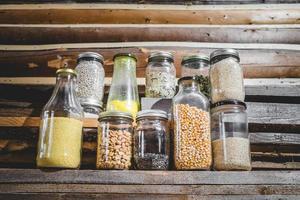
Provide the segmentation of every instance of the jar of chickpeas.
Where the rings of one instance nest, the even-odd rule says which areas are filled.
[[[132,125],[133,119],[132,115],[130,113],[120,112],[116,112],[112,111],[110,112],[104,112],[100,114],[99,119],[98,133],[97,156],[96,167],[99,169],[128,169],[131,167],[132,153],[133,133],[133,129]]]
[[[211,142],[210,127],[209,102],[207,98],[200,92],[198,79],[195,77],[183,77],[178,80],[179,91],[173,99],[173,113],[174,135],[174,162],[176,170],[206,170],[210,169],[212,162]]]

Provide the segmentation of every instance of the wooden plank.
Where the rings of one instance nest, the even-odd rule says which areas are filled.
[[[285,104],[265,103],[251,102],[247,102],[248,110],[248,119],[249,123],[256,124],[285,124],[300,125],[300,108],[299,104]],[[36,127],[39,125],[40,117],[0,117],[0,126],[17,127]],[[84,122],[84,127],[96,127],[98,122],[94,119],[86,119]]]
[[[24,194],[18,193],[20,194],[4,194],[0,195],[0,199],[1,198],[8,200],[14,200],[18,199],[27,200],[40,200],[41,198],[45,200],[60,200],[64,199],[68,200],[72,199],[73,200],[83,200],[81,199],[90,200],[104,200],[102,199],[109,200],[138,200],[142,199],[147,200],[242,200],[276,200],[280,199],[289,200],[294,200],[298,198],[298,195],[225,195],[227,196],[221,195],[211,195],[207,196],[197,195],[146,195],[142,194],[138,195],[126,194],[127,195],[113,194],[81,194],[77,193],[67,194],[64,193],[60,194],[47,193],[41,194],[40,193]]]
[[[266,184],[273,185],[295,185],[299,184],[300,178],[300,171],[263,171],[241,172],[225,172],[203,171],[145,171],[127,170],[129,171],[101,170],[51,170],[47,172],[36,169],[0,169],[0,183],[47,183],[51,184],[58,183],[78,183],[101,184],[131,184],[152,185],[156,184],[163,185],[181,185],[200,184],[231,185],[249,184],[258,185],[262,185]]]
[[[246,44],[216,43],[177,42],[126,42],[124,43],[103,43],[81,44],[36,45],[25,45],[21,46],[11,45],[0,45],[0,65],[7,70],[0,70],[0,77],[30,77],[34,76],[45,77],[54,76],[56,70],[66,62],[73,68],[76,64],[76,59],[79,53],[85,51],[93,51],[101,53],[105,58],[105,72],[108,77],[112,76],[113,65],[112,58],[114,54],[121,52],[130,52],[135,54],[138,58],[137,69],[137,77],[145,77],[145,68],[147,64],[147,57],[151,51],[158,50],[172,51],[175,55],[175,64],[178,77],[181,69],[180,64],[182,56],[197,53],[201,53],[208,54],[217,48],[235,48],[239,50],[245,78],[269,78],[300,77],[300,60],[298,59],[300,55],[300,45]]]
[[[67,43],[83,43],[106,42],[127,42],[150,41],[181,41],[204,42],[239,43],[275,43],[300,44],[300,25],[296,24],[290,25],[236,25],[232,26],[228,25],[167,25],[143,25],[145,24],[134,25],[129,24],[123,25],[107,24],[96,25],[86,24],[40,25],[12,25],[0,24],[0,44],[44,44]]]
[[[300,96],[300,79],[296,78],[275,79],[275,78],[270,79],[270,78],[266,79],[260,78],[262,79],[244,79],[244,83],[247,96],[280,96],[295,97]],[[47,86],[55,84],[55,77],[0,77],[0,84],[5,84],[1,86],[5,87],[4,85],[8,85],[7,88],[9,88],[9,85],[15,85],[26,86],[27,90],[35,86]],[[140,88],[139,93],[143,93],[145,84],[145,78],[137,78],[137,83]],[[104,80],[105,86],[111,86],[111,78],[107,76]],[[108,90],[105,91],[108,92]]]
[[[91,2],[92,3],[116,3],[137,4],[166,4],[187,5],[215,5],[242,4],[252,4],[263,3],[267,4],[273,3],[271,4],[278,3],[296,3],[300,1],[296,0],[244,0],[208,0],[210,1],[204,0],[192,0],[194,1],[186,0],[145,0],[141,1],[137,0],[127,0],[125,3],[124,0],[70,0],[42,0],[44,1],[36,0],[1,0],[0,4],[13,4],[17,3],[18,4],[27,3],[25,4],[34,3],[68,3],[72,2],[85,3]]]
[[[250,139],[252,144],[258,144],[256,143],[263,144],[278,144],[287,145],[300,144],[300,134],[284,133],[251,133],[250,135]]]
[[[72,23],[76,24],[81,23],[123,24],[194,24],[295,24],[299,23],[300,12],[300,7],[298,4],[266,5],[240,5],[226,6],[222,5],[216,6],[192,6],[170,5],[143,5],[109,4],[36,4],[32,5],[4,5],[0,7],[1,16],[0,23],[21,24],[59,24]]]
[[[19,193],[73,193],[75,192],[85,194],[93,193],[94,194],[103,194],[107,193],[114,194],[154,194],[158,195],[161,194],[184,195],[218,195],[222,194],[227,195],[300,195],[300,185],[106,185],[84,184],[0,184],[0,194]]]
[[[40,118],[38,117],[0,117],[0,126],[4,126],[21,127],[38,127],[40,123]],[[98,123],[97,119],[84,119],[84,123],[83,126],[86,127],[97,127]]]

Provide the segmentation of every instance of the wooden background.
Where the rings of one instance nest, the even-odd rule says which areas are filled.
[[[0,198],[13,199],[141,199],[298,199],[300,194],[299,180],[300,158],[300,14],[300,5],[298,0],[229,0],[205,0],[191,1],[175,0],[123,1],[89,0],[85,1],[51,0],[1,0],[0,5],[0,168]],[[51,171],[47,172],[34,169],[40,110],[50,97],[55,81],[55,71],[65,63],[72,67],[76,66],[76,57],[80,52],[89,51],[99,52],[105,57],[106,95],[110,84],[113,71],[112,55],[121,52],[133,52],[138,58],[137,73],[140,93],[143,97],[145,69],[149,53],[154,50],[167,50],[175,53],[175,63],[178,76],[180,72],[180,62],[183,55],[198,53],[208,54],[217,48],[236,48],[240,53],[244,73],[246,92],[246,102],[248,106],[253,172],[191,172],[95,171],[96,120],[87,119],[85,123],[82,170]]]

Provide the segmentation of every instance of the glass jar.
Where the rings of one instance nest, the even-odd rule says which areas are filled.
[[[244,101],[245,97],[245,92],[243,80],[243,71],[239,63],[240,59],[237,51],[233,49],[220,49],[222,50],[217,50],[213,52],[210,56],[210,60],[211,66],[210,71],[211,93],[212,104],[213,103],[229,99],[234,99]]]
[[[251,170],[250,139],[249,141],[248,126],[246,108],[246,104],[240,101],[236,100],[224,100],[226,101],[217,102],[211,106],[211,117],[212,139],[212,143],[214,160],[214,164],[213,166],[215,170]]]
[[[182,67],[181,72],[181,77],[190,76],[197,76],[199,80],[199,84],[200,90],[207,98],[210,98],[210,90],[209,71],[209,66],[210,68],[209,62],[209,58],[208,56],[199,54],[200,55],[195,55],[187,56],[183,57],[181,64]]]
[[[78,75],[77,95],[85,113],[99,114],[101,105],[103,104],[102,101],[104,93],[104,80],[105,74],[103,66],[103,58],[100,54],[93,52],[85,52],[80,54],[79,55],[77,61],[77,65],[75,69]]]
[[[175,169],[181,170],[210,169],[212,161],[211,148],[210,122],[209,111],[209,101],[199,90],[199,84],[196,77],[183,77],[178,80],[179,91],[173,99],[173,113],[174,135],[174,159]]]
[[[169,147],[170,143],[169,136],[168,117],[166,112],[159,110],[144,110],[137,113],[137,126],[135,130],[134,137],[134,157],[135,165],[137,169],[148,170],[167,170],[169,166]]]
[[[175,95],[176,89],[176,70],[174,64],[173,65],[174,60],[173,55],[169,52],[157,51],[159,52],[155,52],[151,53],[148,59],[148,64],[146,70],[146,82],[145,95],[146,97],[155,98],[171,98]]]
[[[136,59],[134,55],[125,53],[121,53],[114,56],[114,71],[113,73],[112,82],[109,93],[107,105],[107,111],[112,111],[129,112],[135,118],[140,106],[139,100],[137,83],[136,78]]]
[[[67,68],[57,70],[56,86],[50,99],[43,109],[41,115],[41,119],[37,155],[37,167],[73,168],[79,168],[81,156],[82,135],[83,121],[82,123],[83,113],[82,108],[75,94],[76,74],[74,70]]]
[[[128,113],[122,112],[104,112],[99,115],[98,137],[97,152],[97,156],[96,167],[99,169],[128,169],[131,167],[132,151],[133,136],[132,135],[133,129],[132,124],[133,120],[132,116]]]

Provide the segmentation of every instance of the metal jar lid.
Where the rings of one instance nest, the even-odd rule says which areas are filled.
[[[114,60],[118,57],[124,56],[132,58],[136,61],[137,61],[137,59],[135,55],[131,53],[119,53],[115,55],[114,54],[113,60]]]
[[[210,55],[210,60],[212,63],[214,59],[220,56],[230,56],[234,57],[238,59],[239,62],[240,60],[240,59],[238,51],[234,49],[220,49],[213,51]]]
[[[137,115],[137,120],[139,120],[143,118],[152,117],[157,117],[162,118],[166,120],[168,119],[168,115],[167,114],[165,111],[156,109],[151,109],[153,110],[143,110],[138,112]]]
[[[59,74],[65,73],[68,74],[72,74],[76,76],[77,76],[77,72],[73,69],[69,68],[61,68],[56,71],[57,76]]]
[[[165,59],[170,62],[174,62],[174,57],[172,53],[171,52],[161,51],[157,51],[153,52],[149,55],[148,60],[148,62],[151,62],[157,59]]]
[[[126,112],[111,111],[108,111],[100,113],[99,117],[99,121],[100,121],[106,118],[113,117],[117,117],[126,118],[132,120],[133,120],[133,118],[131,114]]]
[[[207,55],[199,54],[198,55],[194,55],[184,56],[182,60],[181,65],[184,65],[188,63],[195,62],[199,61],[199,62],[203,61],[204,62],[209,63],[210,59]]]
[[[226,105],[238,105],[243,106],[246,110],[247,108],[246,103],[243,102],[238,100],[232,99],[228,99],[230,100],[225,100],[217,102],[211,105],[211,109],[215,109],[214,108]]]
[[[90,99],[86,99],[84,100],[80,100],[80,103],[83,107],[88,106],[98,107],[102,109],[103,109],[103,102],[100,102],[96,100]]]
[[[94,60],[99,62],[103,64],[104,63],[104,59],[102,55],[95,52],[84,52],[80,54],[79,55],[77,61],[78,62],[80,62],[82,60]]]

